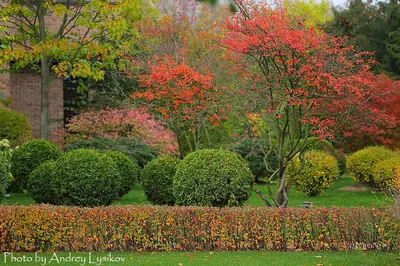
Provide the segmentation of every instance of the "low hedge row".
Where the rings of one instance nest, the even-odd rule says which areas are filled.
[[[292,250],[400,250],[399,240],[400,224],[391,217],[390,209],[351,208],[347,209],[330,208],[302,209],[275,209],[264,207],[226,208],[196,207],[159,207],[145,206],[137,207],[119,206],[90,208],[68,207],[58,207],[47,205],[38,206],[0,206],[0,251],[110,251],[124,250],[128,251],[195,250],[275,250],[279,251]]]

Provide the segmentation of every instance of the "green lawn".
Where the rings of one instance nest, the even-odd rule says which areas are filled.
[[[353,185],[353,180],[348,177],[340,177],[334,185],[323,194],[313,198],[312,197],[308,197],[304,194],[291,190],[289,200],[289,206],[294,207],[300,207],[304,201],[312,201],[314,206],[323,206],[328,207],[332,206],[343,207],[349,207],[362,206],[369,207],[374,206],[376,207],[390,205],[391,201],[382,193],[376,193],[365,191],[340,191],[339,189],[345,186]],[[137,185],[127,194],[121,199],[112,203],[115,205],[143,205],[150,204],[147,200],[141,187]],[[23,205],[34,204],[34,201],[30,198],[29,194],[20,194],[16,193],[11,195],[11,199],[4,199],[1,204],[8,205]],[[244,204],[250,206],[264,206],[264,204],[259,196],[253,192],[251,198]],[[265,194],[267,194],[267,186],[257,185],[255,186]],[[272,191],[275,191],[275,185],[271,185]]]
[[[11,254],[4,253],[0,260],[0,265],[87,265],[135,265],[190,266],[205,265],[209,266],[226,265],[266,265],[293,266],[297,265],[307,266],[324,265],[367,266],[371,266],[400,265],[399,254],[386,252],[370,252],[366,253],[358,252],[261,252],[253,251],[241,252],[238,251],[234,252],[165,252],[153,253],[147,252],[137,253],[119,252],[109,253],[105,252],[97,253],[64,253],[47,253],[43,254],[25,253],[13,253],[14,260],[22,260],[24,255],[26,260],[32,260],[32,262],[11,262]],[[70,261],[74,258],[75,262],[68,262],[68,257]],[[34,260],[38,260],[42,259],[41,263]],[[44,257],[46,260],[46,264],[44,264]],[[99,264],[103,257],[105,259]],[[107,260],[114,259],[111,262]]]

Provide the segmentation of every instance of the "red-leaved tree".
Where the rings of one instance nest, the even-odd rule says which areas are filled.
[[[140,76],[140,86],[144,88],[144,91],[136,92],[130,96],[135,100],[141,99],[140,103],[145,105],[153,113],[164,119],[177,138],[181,155],[184,156],[188,153],[199,149],[200,142],[204,135],[205,130],[209,125],[218,122],[220,110],[218,104],[218,98],[219,90],[213,85],[213,76],[211,73],[201,74],[196,71],[184,63],[178,63],[170,57],[166,57],[151,67],[151,73]]]
[[[275,204],[265,203],[279,207],[286,207],[289,199],[288,194],[292,179],[296,172],[287,173],[287,168],[295,157],[299,156],[302,162],[297,172],[301,170],[304,164],[303,156],[309,144],[308,137],[315,136],[322,138],[335,138],[336,129],[343,127],[348,119],[361,110],[374,107],[365,104],[369,99],[369,92],[373,91],[373,75],[369,72],[372,61],[367,53],[358,53],[342,39],[332,37],[306,23],[305,18],[290,16],[281,3],[277,2],[271,5],[244,0],[237,0],[235,3],[239,12],[227,21],[226,26],[229,32],[223,44],[233,51],[245,57],[238,57],[237,67],[245,83],[240,93],[247,99],[247,108],[251,111],[259,114],[268,131],[265,135],[269,137],[271,149],[265,153],[275,152],[279,164],[269,180],[278,179],[276,195],[273,199]]]

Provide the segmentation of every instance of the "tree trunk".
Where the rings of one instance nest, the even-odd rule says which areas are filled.
[[[49,138],[49,95],[50,73],[50,68],[49,59],[44,51],[40,61],[41,67],[41,113],[40,134],[40,138],[48,140]],[[46,39],[46,27],[45,22],[46,8],[43,3],[40,3],[38,9],[38,17],[40,36],[40,41],[45,43]]]
[[[286,183],[286,167],[282,169],[281,169],[279,174],[278,183],[278,188],[276,197],[276,201],[277,207],[282,208],[283,208],[287,207],[288,203],[288,189]]]
[[[40,135],[41,139],[49,140],[49,88],[50,78],[49,61],[47,57],[43,56],[41,59],[41,114]]]

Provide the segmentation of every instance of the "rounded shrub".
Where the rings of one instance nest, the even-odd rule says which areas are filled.
[[[116,165],[112,159],[96,150],[84,149],[80,149],[65,153],[56,161],[57,167],[55,173],[55,186],[57,189],[57,197],[55,203],[58,205],[64,205],[85,206],[89,207],[96,206],[107,205],[111,204],[113,200],[117,199],[121,184],[118,170]]]
[[[122,153],[118,151],[111,151],[113,152],[109,152],[105,153],[105,155],[111,158],[116,165],[118,171],[121,178],[121,181],[120,179],[121,184],[119,192],[119,197],[121,197],[130,191],[137,181],[138,179],[138,170],[136,162],[132,161],[129,157]]]
[[[240,205],[249,198],[251,192],[251,188],[254,178],[247,164],[238,154],[224,150],[209,150],[207,149],[194,152],[188,155],[178,164],[177,171],[174,177],[173,190],[176,204],[181,205],[206,206],[231,206]]]
[[[9,184],[9,180],[8,165],[7,167],[8,162],[0,157],[0,200],[3,199],[6,192],[6,190]]]
[[[346,162],[347,168],[351,177],[359,182],[367,185],[374,189],[378,189],[373,177],[373,170],[376,164],[384,160],[396,157],[396,153],[390,150],[383,147],[374,146],[365,148],[354,153],[348,157]]]
[[[14,186],[22,189],[26,189],[29,176],[33,170],[43,163],[50,160],[55,160],[62,154],[56,145],[48,141],[42,140],[35,140],[26,143],[21,146],[14,151],[11,158],[11,164],[10,168],[12,174],[14,178]]]
[[[396,180],[396,174],[400,169],[400,157],[394,157],[389,159],[381,161],[375,164],[373,171],[373,179],[375,184],[375,188],[378,190],[382,191],[391,192],[394,187]]]
[[[322,193],[333,184],[336,179],[339,175],[339,169],[337,161],[334,156],[322,151],[312,150],[305,153],[304,158],[304,165],[300,172],[293,176],[292,183],[291,183],[295,190],[300,191],[308,195],[313,197],[318,195]],[[289,164],[287,171],[289,177],[300,169],[301,162],[299,157],[297,157],[293,160],[293,164]]]
[[[22,114],[13,110],[0,107],[0,139],[7,139],[11,142],[11,146],[15,146],[20,145],[27,141],[31,139],[32,128],[27,118]]]
[[[144,167],[141,172],[142,186],[145,193],[147,199],[154,204],[159,205],[173,205],[175,201],[173,193],[173,180],[176,170],[179,159],[175,157],[162,157],[153,160]]]
[[[57,166],[56,161],[47,161],[42,164],[33,171],[30,176],[28,183],[28,189],[32,197],[36,203],[42,203],[55,204],[55,201],[58,195],[57,187],[55,185],[55,176],[54,176]]]
[[[146,164],[158,156],[157,152],[150,146],[137,139],[127,138],[109,139],[111,138],[96,138],[91,140],[82,140],[69,144],[65,146],[65,150],[68,151],[84,148],[89,149],[95,149],[103,152],[114,151],[119,151],[123,153],[133,160],[138,163],[139,167],[143,168]]]

